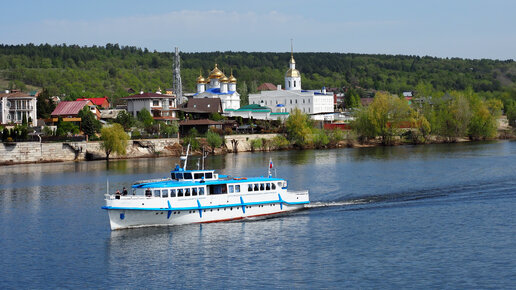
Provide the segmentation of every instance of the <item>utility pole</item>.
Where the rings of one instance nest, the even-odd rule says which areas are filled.
[[[179,51],[178,47],[175,47],[175,56],[174,63],[173,78],[174,76],[173,83],[173,89],[179,104],[186,102],[183,98],[182,84],[180,70],[180,60]]]

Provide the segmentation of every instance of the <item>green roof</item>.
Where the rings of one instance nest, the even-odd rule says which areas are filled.
[[[269,115],[289,115],[289,112],[274,112],[276,113],[272,113]]]
[[[245,110],[270,110],[269,108],[256,104],[250,104],[245,106],[244,106],[239,109],[240,110],[244,109]]]

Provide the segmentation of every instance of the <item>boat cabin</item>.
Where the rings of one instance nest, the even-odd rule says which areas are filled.
[[[218,178],[218,174],[214,173],[214,170],[185,170],[177,165],[176,166],[171,172],[171,178],[172,180],[183,181],[198,181],[217,180]]]

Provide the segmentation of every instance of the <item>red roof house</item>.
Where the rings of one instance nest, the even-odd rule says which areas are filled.
[[[100,120],[100,112],[97,108],[91,101],[87,100],[82,100],[78,101],[64,101],[60,102],[51,114],[51,117],[56,119],[61,116],[64,119],[69,119],[69,121],[81,121],[75,118],[78,118],[78,114],[85,106],[89,106],[91,112],[95,115],[97,120]]]
[[[91,101],[94,105],[107,109],[110,107],[110,104],[106,96],[101,98],[79,98],[75,101],[80,101],[87,100]]]

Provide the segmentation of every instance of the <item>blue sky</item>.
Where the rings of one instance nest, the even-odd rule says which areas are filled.
[[[290,38],[294,40],[294,51],[421,55],[444,57],[507,59],[516,59],[516,1],[504,0],[460,0],[436,1],[374,0],[309,1],[303,0],[218,1],[112,0],[64,1],[60,0],[32,1],[21,0],[15,1],[0,0],[2,15],[0,19],[0,42],[4,44],[48,43],[55,44],[104,45],[110,42],[162,51],[172,51],[176,45],[183,51],[263,51],[282,52],[290,50]]]

